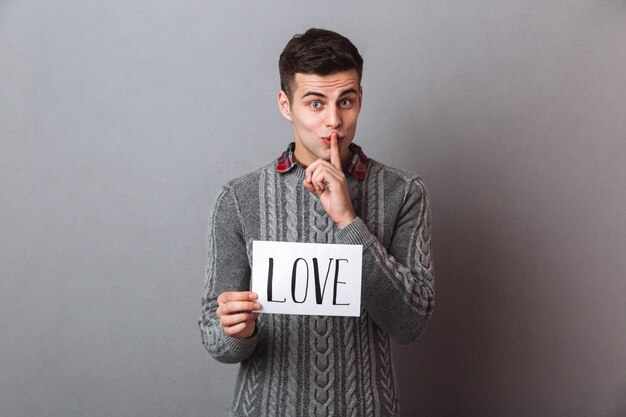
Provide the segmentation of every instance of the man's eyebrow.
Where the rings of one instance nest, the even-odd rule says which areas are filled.
[[[322,98],[327,98],[326,95],[325,95],[321,93],[312,91],[307,91],[302,97],[303,99],[307,97],[308,96],[314,96]]]
[[[346,95],[354,93],[354,94],[358,94],[358,91],[354,88],[350,88],[340,92],[342,93],[338,96],[341,97],[342,97]]]
[[[327,96],[321,93],[313,91],[307,91],[302,97],[303,99],[307,97],[308,96],[314,96],[322,98],[327,98]],[[343,91],[339,94],[339,98],[349,94],[358,94],[358,91],[354,88],[353,87]]]

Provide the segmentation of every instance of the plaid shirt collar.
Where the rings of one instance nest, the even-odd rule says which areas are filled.
[[[367,167],[368,159],[361,147],[353,143],[349,144],[349,150],[354,154],[347,168],[343,169],[359,180],[362,181],[365,177]],[[294,153],[295,147],[295,142],[292,142],[278,159],[276,169],[277,173],[285,173],[291,170],[294,166],[299,165],[306,168],[296,160]]]

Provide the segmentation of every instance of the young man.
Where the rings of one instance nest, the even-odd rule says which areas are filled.
[[[388,167],[365,156],[360,147],[352,143],[362,102],[361,78],[363,61],[355,46],[343,36],[326,30],[311,29],[293,37],[282,52],[279,62],[281,81],[278,103],[280,111],[293,127],[294,141],[279,158],[261,169],[229,182],[220,192],[210,221],[207,287],[202,299],[203,311],[199,322],[205,347],[219,362],[241,363],[230,416],[395,416],[399,414],[389,337],[406,344],[421,333],[433,309],[434,283],[430,244],[430,212],[427,192],[419,176]],[[346,317],[257,314],[264,308],[256,302],[256,294],[249,291],[253,240],[356,244],[363,245],[362,309],[360,317]]]

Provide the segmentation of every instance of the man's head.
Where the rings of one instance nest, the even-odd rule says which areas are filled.
[[[337,135],[341,160],[345,163],[350,157],[351,153],[348,148],[354,137],[362,100],[361,78],[363,61],[356,48],[348,39],[334,32],[318,29],[310,29],[305,34],[294,36],[289,42],[281,55],[279,62],[282,89],[278,95],[279,108],[283,116],[291,122],[293,128],[296,147],[294,153],[297,160],[304,165],[308,165],[317,159],[330,160],[330,138],[333,133]]]
[[[293,93],[296,73],[308,74],[327,75],[350,70],[355,70],[360,84],[362,75],[363,60],[357,49],[350,40],[335,32],[322,29],[311,28],[303,34],[295,35],[287,44],[280,56],[279,65],[281,88],[291,101]]]

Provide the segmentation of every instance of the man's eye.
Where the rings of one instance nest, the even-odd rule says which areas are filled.
[[[310,106],[313,108],[318,109],[316,108],[321,108],[321,103],[318,101],[314,101],[310,103]]]
[[[339,102],[339,103],[341,107],[350,107],[352,103],[352,101],[348,99],[344,99]]]

